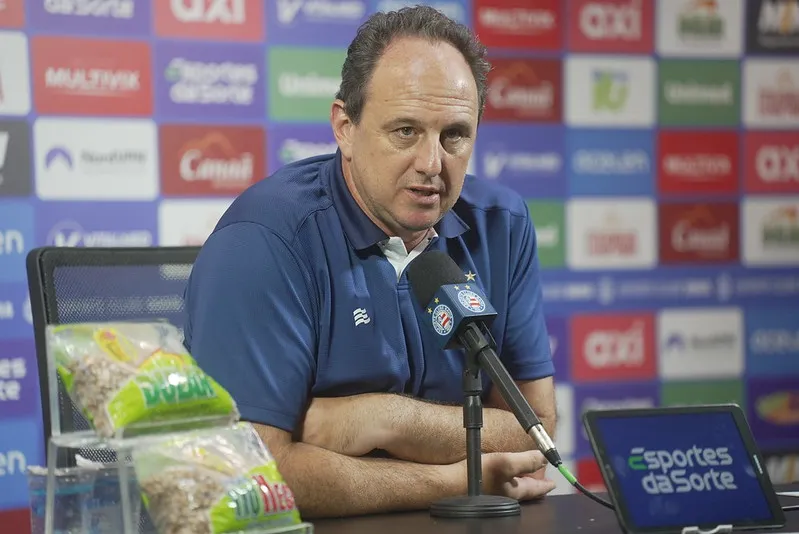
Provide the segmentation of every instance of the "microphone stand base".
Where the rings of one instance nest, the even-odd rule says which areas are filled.
[[[433,503],[430,508],[430,516],[442,518],[475,518],[504,517],[516,515],[520,515],[521,509],[519,502],[511,498],[495,495],[484,495],[468,496],[464,495],[440,500]]]

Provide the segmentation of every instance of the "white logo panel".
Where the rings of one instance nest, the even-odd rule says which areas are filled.
[[[30,88],[28,44],[26,36],[19,32],[8,32],[0,31],[0,115],[8,115],[19,116],[28,114],[31,109],[31,92]]]
[[[774,266],[799,265],[799,196],[774,198],[764,197],[755,198],[749,197],[744,199],[742,206],[742,262],[748,266]]]
[[[656,20],[657,50],[662,56],[685,57],[731,58],[740,56],[743,50],[744,21],[743,0],[725,0],[721,2],[698,2],[694,0],[658,0]]]
[[[654,203],[651,199],[611,198],[600,199],[577,199],[569,201],[566,208],[567,228],[567,262],[570,268],[577,270],[600,269],[639,269],[654,268],[657,262],[656,212]]]
[[[570,56],[566,61],[564,86],[565,90],[565,119],[567,124],[575,126],[632,127],[651,127],[655,122],[656,109],[655,102],[655,64],[651,58],[634,58],[619,56]]]
[[[161,201],[158,211],[158,223],[159,245],[164,246],[199,246],[204,243],[215,227],[221,217],[228,208],[234,199],[172,200]]]
[[[663,310],[658,315],[658,332],[659,376],[664,379],[706,379],[739,377],[744,369],[744,346],[742,337],[744,332],[743,315],[739,308],[725,308],[697,309],[687,308]]]
[[[152,120],[83,119],[41,118],[34,123],[36,184],[37,195],[44,200],[152,200],[159,194],[156,128]]]
[[[559,417],[556,424],[555,439],[556,445],[562,456],[569,457],[574,453],[575,447],[575,441],[574,422],[571,417],[574,413],[574,397],[573,386],[566,384],[556,384],[555,389],[556,403],[558,412],[564,414],[564,417]]]
[[[799,61],[760,59],[748,59],[743,62],[742,73],[743,95],[743,121],[746,126],[756,128],[799,129]]]

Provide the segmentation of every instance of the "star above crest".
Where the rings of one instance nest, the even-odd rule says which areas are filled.
[[[476,274],[471,271],[469,271],[466,275],[467,281],[474,282],[476,277]]]

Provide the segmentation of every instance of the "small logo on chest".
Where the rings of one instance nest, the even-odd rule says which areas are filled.
[[[358,308],[353,311],[353,317],[355,326],[365,325],[371,322],[371,319],[368,314],[365,308]]]

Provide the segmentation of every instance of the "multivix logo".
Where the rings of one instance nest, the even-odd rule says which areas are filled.
[[[365,325],[371,322],[371,319],[368,314],[365,308],[358,308],[353,311],[353,317],[355,326]]]

